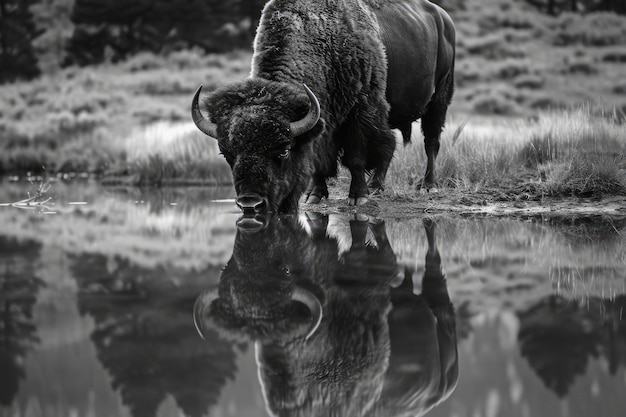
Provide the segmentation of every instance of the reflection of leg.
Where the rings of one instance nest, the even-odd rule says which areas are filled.
[[[391,283],[392,290],[391,291],[392,297],[396,296],[400,296],[405,293],[408,296],[414,296],[413,276],[414,272],[413,268],[408,266],[401,266],[399,265],[396,272],[396,276],[394,278]]]
[[[428,303],[432,312],[436,318],[440,360],[442,374],[441,377],[440,388],[442,392],[448,392],[455,387],[458,380],[458,355],[456,333],[456,318],[454,308],[449,296],[446,283],[445,275],[441,266],[441,259],[436,240],[436,223],[430,219],[424,219],[424,226],[428,242],[428,250],[426,256],[426,264],[424,276],[422,282],[422,295]]]
[[[436,241],[436,223],[430,219],[424,219],[423,222],[428,242],[428,249],[425,261],[425,270],[422,282],[422,294],[427,300],[431,308],[435,309],[441,306],[447,307],[450,303],[450,299],[448,294],[445,275],[441,266],[441,260]]]
[[[370,217],[368,220],[369,225],[376,242],[378,248],[382,250],[388,247],[390,248],[390,244],[387,237],[385,225],[384,220],[378,219],[374,217]]]
[[[327,228],[329,220],[328,216],[326,216],[316,213],[307,212],[305,215],[307,219],[307,222],[311,230],[311,236],[313,240],[325,239],[327,234]]]
[[[374,238],[381,263],[379,266],[380,270],[384,273],[384,278],[392,287],[396,287],[402,283],[405,278],[405,268],[402,266],[397,264],[397,259],[386,233],[386,228],[383,220],[370,217],[369,222],[369,226]]]
[[[366,239],[368,227],[368,220],[367,216],[357,214],[352,217],[349,221],[352,240],[351,252],[362,249],[366,248]]]

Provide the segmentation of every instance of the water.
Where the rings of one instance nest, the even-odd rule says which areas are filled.
[[[231,189],[142,190],[104,189],[90,183],[58,183],[47,192],[54,197],[46,209],[0,208],[0,416],[260,416],[264,415],[323,416],[400,416],[426,413],[430,416],[622,416],[626,405],[626,318],[626,266],[625,223],[591,219],[510,219],[445,217],[401,219],[379,219],[347,215],[310,215],[242,219],[233,206]],[[0,204],[25,199],[29,184],[0,184]]]

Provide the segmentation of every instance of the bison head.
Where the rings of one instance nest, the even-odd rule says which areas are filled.
[[[372,407],[381,392],[389,355],[389,338],[387,318],[390,306],[388,283],[383,279],[373,280],[365,278],[363,283],[358,277],[346,278],[347,270],[340,263],[338,242],[327,234],[328,219],[321,216],[307,216],[308,231],[294,215],[273,216],[256,214],[243,216],[237,223],[238,229],[232,256],[222,273],[218,289],[207,291],[198,298],[194,312],[195,325],[202,334],[209,327],[236,339],[254,340],[260,380],[268,409],[275,415],[299,416],[360,415]],[[352,249],[364,246],[365,233],[360,228],[353,240]],[[364,269],[356,268],[353,272],[361,277]],[[368,228],[365,221],[358,225]],[[356,230],[343,227],[337,230]]]
[[[197,127],[204,133],[218,140],[220,151],[230,166],[237,195],[237,205],[245,212],[297,212],[298,202],[313,171],[311,141],[320,135],[325,127],[320,115],[320,105],[315,95],[306,85],[295,87],[291,84],[272,82],[260,79],[249,79],[217,90],[204,101],[211,116],[206,117],[200,112],[199,98],[202,86],[197,91],[192,102],[192,118]]]
[[[318,263],[326,264],[328,262],[315,262],[311,257],[315,255],[311,240],[295,215],[280,216],[245,215],[238,222],[233,255],[222,272],[218,288],[206,291],[197,300],[194,311],[195,324],[202,335],[206,326],[216,327],[226,334],[237,335],[241,333],[256,339],[309,337],[315,330],[321,320],[322,308],[320,300],[321,292],[318,285],[310,280]]]

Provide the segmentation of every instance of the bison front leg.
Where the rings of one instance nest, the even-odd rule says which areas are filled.
[[[369,193],[365,175],[366,151],[365,147],[366,143],[359,128],[355,127],[347,136],[346,144],[344,147],[344,155],[342,159],[343,164],[347,167],[351,175],[351,180],[348,198],[348,204],[352,206],[366,204],[369,200]]]
[[[363,166],[359,166],[356,164],[348,167],[350,171],[351,175],[351,182],[348,199],[348,204],[352,206],[356,206],[366,204],[369,200],[369,195],[367,184],[365,178],[365,170]]]
[[[305,203],[310,204],[318,204],[322,198],[328,198],[329,195],[327,185],[324,176],[317,174],[313,175],[305,192]]]

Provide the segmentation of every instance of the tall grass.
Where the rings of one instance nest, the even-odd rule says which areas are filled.
[[[444,132],[439,156],[437,162],[437,175],[440,186],[465,190],[491,186],[511,191],[521,187],[541,195],[582,195],[598,193],[626,194],[626,126],[621,119],[619,113],[608,114],[598,113],[589,107],[582,107],[574,110],[546,112],[531,120],[520,120],[500,121],[484,119],[453,120]],[[411,197],[416,195],[416,188],[424,173],[426,160],[420,133],[414,133],[413,144],[398,150],[390,168],[387,185],[389,192],[396,196]]]
[[[128,137],[122,138],[116,146],[122,149],[121,153],[125,155],[125,169],[132,174],[134,183],[143,184],[160,185],[166,183],[198,183],[214,185],[225,184],[230,184],[232,180],[229,167],[220,155],[216,141],[199,132],[192,123],[183,123],[158,122],[147,127],[135,130]]]
[[[618,113],[606,114],[597,114],[589,106],[568,112],[553,113],[550,117],[541,117],[529,130],[530,137],[526,142],[520,154],[526,165],[540,174],[542,192],[553,195],[582,195],[594,193],[626,194],[626,160],[623,155],[626,150],[626,126]]]
[[[127,162],[118,145],[122,138],[134,139],[143,128],[163,139],[170,131],[158,135],[159,122],[178,124],[190,120],[189,107],[192,94],[201,82],[207,92],[225,83],[245,78],[248,72],[251,54],[245,51],[219,55],[206,55],[193,51],[183,51],[164,56],[140,54],[119,65],[104,64],[86,69],[68,68],[53,74],[47,74],[32,82],[23,82],[0,86],[0,174],[17,174],[45,169],[48,173],[65,172],[90,172],[99,174],[116,171]],[[155,165],[162,165],[164,176],[171,170],[178,176],[180,169],[158,161]]]

